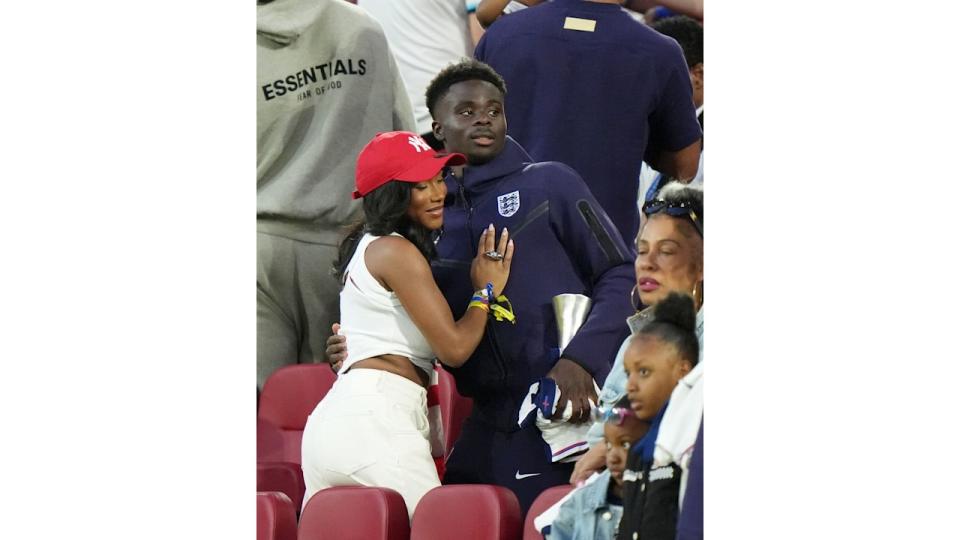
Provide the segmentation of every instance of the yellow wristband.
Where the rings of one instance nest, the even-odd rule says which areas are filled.
[[[471,307],[477,307],[482,309],[486,312],[489,312],[489,307],[486,303],[478,301],[473,301],[468,305],[468,309]]]
[[[512,309],[512,305],[505,295],[501,295],[493,300],[497,303],[491,302],[490,309],[496,321],[501,322],[505,320],[512,324],[516,324],[516,317]]]

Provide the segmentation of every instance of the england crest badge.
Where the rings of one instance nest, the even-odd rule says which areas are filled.
[[[499,214],[504,217],[511,217],[520,209],[520,202],[519,191],[513,191],[513,192],[501,195],[497,198]]]

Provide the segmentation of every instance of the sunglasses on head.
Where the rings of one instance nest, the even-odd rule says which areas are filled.
[[[675,217],[688,217],[702,238],[703,236],[703,230],[701,222],[694,209],[692,203],[684,200],[678,201],[667,201],[656,199],[646,202],[643,206],[642,211],[647,217],[662,212]]]

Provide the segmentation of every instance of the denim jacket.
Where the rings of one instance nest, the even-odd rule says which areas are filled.
[[[557,517],[550,526],[549,531],[544,537],[548,540],[609,540],[615,537],[623,512],[623,506],[609,503],[607,497],[611,477],[609,471],[605,469],[596,480],[577,489],[571,497],[563,503]]]

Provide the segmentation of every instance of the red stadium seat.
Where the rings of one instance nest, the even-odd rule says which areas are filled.
[[[405,503],[399,493],[391,489],[384,488],[346,486],[323,489],[312,496],[303,510],[297,540],[409,540],[410,530],[408,514]]]
[[[257,540],[297,540],[297,523],[293,503],[285,494],[277,492],[257,492]]]
[[[464,422],[472,410],[472,399],[460,395],[457,391],[454,377],[441,367],[439,371],[439,401],[443,423],[446,455],[449,456],[460,433]]]
[[[413,517],[411,528],[411,540],[447,540],[453,538],[460,540],[521,540],[521,527],[519,502],[513,493],[504,487],[489,485],[447,485],[435,488],[427,493],[418,504]]]
[[[286,437],[283,431],[272,423],[258,418],[257,421],[257,462],[281,462],[287,453],[285,449]]]
[[[282,492],[290,498],[294,506],[295,512],[299,515],[305,491],[305,485],[302,471],[300,465],[292,463],[277,462],[273,463],[257,463],[257,492]]]
[[[524,526],[523,540],[543,540],[544,536],[535,528],[534,523],[535,518],[552,506],[572,490],[574,486],[568,484],[551,487],[545,490],[534,500],[527,514]]]
[[[260,439],[260,422],[258,422],[258,460],[264,458],[268,461],[280,461],[300,464],[302,434],[308,416],[333,385],[336,375],[327,364],[296,364],[282,367],[271,374],[263,386],[258,413],[258,420],[265,421],[279,429],[279,442],[274,449],[261,451],[259,447]]]

